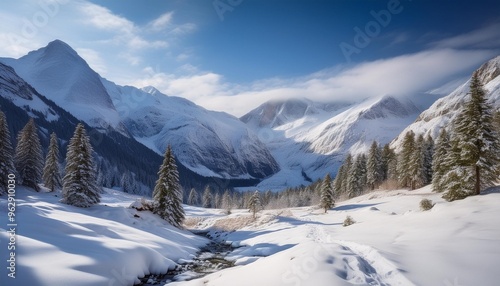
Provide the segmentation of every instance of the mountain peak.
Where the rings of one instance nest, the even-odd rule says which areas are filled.
[[[485,85],[495,78],[500,75],[500,56],[498,56],[494,58],[483,64],[477,71],[480,79],[483,84],[484,85]]]

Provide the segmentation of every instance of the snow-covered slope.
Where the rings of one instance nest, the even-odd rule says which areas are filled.
[[[412,131],[417,134],[430,134],[433,138],[437,138],[440,128],[450,128],[450,123],[458,113],[464,102],[468,97],[470,79],[448,95],[438,100],[426,110],[419,115],[416,121],[403,130],[399,136],[391,143],[391,147],[399,148],[406,132]],[[478,69],[479,73],[479,77],[484,86],[488,100],[495,108],[500,109],[500,55],[484,64]]]
[[[93,127],[105,130],[111,128],[121,133],[126,134],[124,127],[110,97],[101,82],[98,74],[90,68],[86,62],[67,44],[59,40],[51,41],[47,46],[31,52],[19,59],[3,58],[0,61],[14,68],[19,75],[39,92],[81,120]]]
[[[18,76],[12,67],[0,63],[0,96],[8,100],[17,106],[23,109],[32,117],[36,118],[39,116],[32,111],[36,111],[40,113],[49,121],[53,121],[58,119],[59,115],[39,97],[39,94],[31,86]]]
[[[148,87],[143,89],[127,86],[119,86],[102,78],[103,83],[111,97],[125,125],[134,138],[162,155],[168,144],[172,145],[173,149],[178,160],[191,170],[201,175],[228,178],[264,178],[275,173],[279,168],[275,160],[266,147],[246,125],[233,116],[220,112],[209,111],[183,98],[164,95],[153,87]]]
[[[7,277],[7,259],[2,259],[2,275],[0,279],[0,285],[116,285],[132,285],[140,281],[137,279],[151,272],[164,273],[175,266],[180,259],[190,260],[200,247],[207,243],[206,239],[184,230],[180,230],[171,226],[161,219],[149,212],[138,212],[127,207],[138,198],[122,192],[106,189],[101,204],[83,209],[59,203],[60,193],[36,193],[32,190],[22,187],[16,187],[16,221],[19,225],[16,229],[16,279]],[[6,230],[7,220],[7,200],[0,196],[0,238],[2,242],[0,252],[2,258],[9,257],[5,242],[9,240],[9,235]]]
[[[497,220],[500,215],[500,188],[492,189],[481,195],[450,203],[445,201],[428,186],[418,190],[377,191],[340,203],[325,215],[322,210],[311,207],[262,211],[256,221],[248,218],[252,215],[242,210],[234,210],[230,216],[215,215],[221,211],[199,209],[198,213],[188,212],[188,220],[197,221],[196,228],[210,230],[222,240],[242,247],[235,250],[227,258],[235,261],[237,266],[190,281],[173,283],[172,286],[235,285],[313,285],[317,286],[344,285],[499,285],[497,266],[500,253],[500,225]],[[421,211],[418,204],[422,198],[430,199],[436,204],[430,211]],[[357,222],[345,228],[341,225],[348,214]]]
[[[308,100],[293,100],[278,102],[268,102],[240,118],[256,131],[260,139],[268,145],[272,153],[279,163],[281,168],[279,173],[262,182],[259,186],[264,189],[268,188],[275,189],[285,186],[296,186],[302,184],[307,184],[307,180],[314,180],[322,177],[327,173],[335,173],[337,169],[347,152],[355,154],[366,151],[374,139],[382,144],[389,142],[417,117],[419,111],[410,100],[387,96],[377,98],[371,98],[358,103],[339,103],[325,104],[315,103]]]
[[[237,265],[194,280],[173,282],[171,286],[282,285],[403,285],[498,285],[497,271],[500,254],[500,225],[497,220],[500,215],[500,187],[492,188],[480,195],[453,202],[446,202],[428,186],[418,190],[377,191],[339,203],[325,215],[322,209],[309,207],[260,211],[255,221],[247,209],[235,210],[228,216],[223,210],[186,207],[187,224],[197,231],[208,231],[220,241],[240,246],[224,257]],[[174,228],[149,212],[140,212],[127,207],[138,198],[118,191],[106,189],[99,205],[84,209],[61,204],[54,193],[38,193],[23,187],[16,187],[16,279],[6,276],[8,261],[4,258],[0,264],[4,270],[4,275],[0,276],[0,285],[117,285],[132,285],[147,273],[164,273],[177,263],[192,261],[199,247],[205,245],[208,241],[187,231]],[[10,257],[6,243],[10,241],[6,197],[0,197],[0,257]],[[419,203],[425,197],[437,204],[429,211],[420,211]],[[341,225],[348,214],[357,222],[345,228]]]

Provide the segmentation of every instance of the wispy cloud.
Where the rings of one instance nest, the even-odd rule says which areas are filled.
[[[97,28],[110,31],[117,31],[129,34],[133,34],[136,30],[134,23],[130,21],[123,17],[114,14],[108,9],[102,6],[95,4],[87,2],[83,2],[80,6],[81,12],[89,19],[85,22],[92,25]]]
[[[490,51],[461,51],[449,49],[434,49],[427,51],[376,61],[362,63],[346,69],[336,68],[327,69],[307,76],[290,79],[272,79],[256,82],[247,86],[236,85],[224,81],[223,76],[215,73],[198,71],[194,74],[179,77],[149,70],[148,76],[134,83],[139,86],[153,85],[167,94],[185,97],[207,108],[231,113],[237,116],[242,115],[266,101],[273,99],[279,99],[305,97],[318,101],[328,102],[343,101],[355,101],[371,97],[387,95],[402,96],[414,95],[428,90],[440,85],[449,78],[474,68],[493,55]]]
[[[455,36],[451,37],[431,43],[432,46],[439,48],[466,48],[485,49],[494,48],[498,49],[500,46],[500,23],[498,22],[486,26],[468,33]]]
[[[148,26],[149,27],[154,31],[160,31],[165,29],[172,24],[173,14],[173,12],[171,11],[163,14],[159,17],[149,23]]]

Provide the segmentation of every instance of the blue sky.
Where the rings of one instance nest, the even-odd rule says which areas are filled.
[[[457,84],[483,61],[500,54],[500,5],[497,1],[472,1],[442,0],[438,1],[396,0],[372,1],[350,0],[341,1],[311,0],[154,0],[145,1],[121,0],[98,1],[94,0],[27,0],[2,3],[0,38],[7,45],[0,46],[0,56],[19,57],[56,39],[61,39],[73,47],[102,76],[119,84],[139,86],[153,85],[167,94],[185,97],[207,108],[229,112],[239,116],[267,100],[291,97],[307,97],[318,101],[351,100],[388,94],[412,96],[442,86],[445,91]]]

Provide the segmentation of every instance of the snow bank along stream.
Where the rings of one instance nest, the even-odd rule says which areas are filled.
[[[195,234],[212,239],[206,246],[202,247],[193,260],[188,260],[182,261],[173,269],[164,274],[151,274],[139,279],[141,282],[135,285],[147,286],[154,285],[163,285],[175,281],[185,281],[197,278],[200,278],[208,274],[212,273],[234,266],[234,261],[226,260],[227,255],[237,248],[222,241],[212,238],[208,232],[196,232]]]

